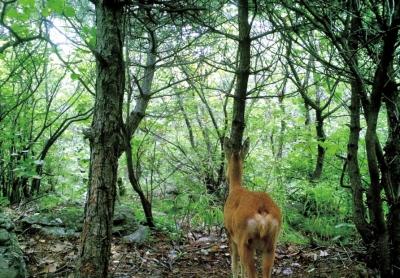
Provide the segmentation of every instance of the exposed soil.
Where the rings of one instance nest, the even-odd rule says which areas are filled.
[[[229,249],[224,235],[193,233],[187,240],[178,244],[172,241],[162,233],[154,233],[150,243],[138,246],[121,243],[119,238],[114,238],[112,248],[112,255],[110,267],[110,277],[203,277],[230,277],[230,266]],[[354,250],[354,246],[351,251],[345,247],[321,247],[309,248],[293,245],[278,245],[277,252],[273,273],[273,277],[375,277],[372,271],[366,269],[362,259],[365,255],[363,250]],[[79,239],[58,239],[48,238],[38,235],[25,236],[19,238],[26,260],[31,277],[71,277],[77,261]]]

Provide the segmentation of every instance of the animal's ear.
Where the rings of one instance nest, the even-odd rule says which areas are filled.
[[[248,137],[247,137],[244,142],[241,148],[240,155],[243,160],[246,156],[249,150],[250,145],[250,141]]]
[[[226,158],[229,159],[232,152],[232,143],[230,139],[226,137],[224,137],[223,146]]]

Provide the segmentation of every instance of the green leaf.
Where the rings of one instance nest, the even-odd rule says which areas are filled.
[[[73,73],[71,75],[71,79],[74,80],[80,79],[79,78],[79,74]]]
[[[26,26],[25,26],[18,22],[17,22],[13,24],[12,23],[11,27],[15,33],[16,33],[21,36],[24,36],[28,34],[29,32],[29,31]]]
[[[6,15],[9,18],[13,19],[17,19],[19,18],[19,14],[15,8],[16,7],[12,7],[8,9]]]
[[[62,13],[64,9],[65,0],[48,0],[47,5],[51,10],[59,14],[63,14]]]
[[[91,37],[88,42],[89,46],[94,47],[95,47],[96,43],[96,38],[95,37]]]
[[[18,3],[25,7],[33,7],[35,4],[35,0],[21,0],[17,1],[20,2]]]
[[[50,15],[51,11],[51,9],[47,7],[44,7],[41,12],[41,13],[44,17],[48,17]]]
[[[75,10],[74,8],[70,6],[66,6],[64,10],[64,12],[65,16],[70,17],[76,16],[75,15]]]

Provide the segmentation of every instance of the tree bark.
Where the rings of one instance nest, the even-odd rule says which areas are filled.
[[[96,8],[96,22],[97,28],[96,39],[96,70],[97,74],[95,106],[93,119],[89,138],[90,140],[91,153],[89,185],[85,211],[85,218],[81,238],[79,271],[78,276],[83,277],[107,277],[111,245],[112,223],[116,193],[117,170],[121,143],[122,108],[124,87],[123,36],[122,31],[123,7],[114,0],[99,0],[95,2]]]
[[[236,75],[236,86],[234,96],[232,125],[231,130],[231,140],[233,144],[233,149],[239,150],[241,147],[245,125],[245,110],[248,80],[250,72],[250,48],[251,44],[250,33],[250,26],[248,20],[248,15],[249,9],[248,4],[248,0],[238,0],[238,13],[239,35],[239,45],[238,50],[239,62]]]
[[[391,83],[390,76],[394,55],[398,30],[397,27],[389,30],[383,37],[383,47],[381,53],[381,59],[377,66],[374,77],[374,81],[368,109],[367,124],[367,130],[365,138],[369,172],[371,181],[369,191],[369,207],[371,211],[371,219],[374,229],[376,244],[376,250],[378,255],[380,270],[383,276],[390,277],[392,270],[389,237],[387,226],[384,215],[381,193],[383,187],[388,187],[388,184],[381,184],[389,181],[385,178],[380,179],[380,174],[385,175],[386,169],[382,169],[383,164],[379,165],[378,160],[378,155],[376,146],[378,141],[376,132],[378,116],[381,106],[383,92],[389,89],[388,86]],[[396,8],[396,14],[398,12]]]
[[[358,80],[355,79],[351,81],[351,104],[349,108],[350,110],[350,130],[347,148],[348,173],[350,181],[352,192],[353,218],[355,225],[363,240],[367,247],[371,244],[373,235],[371,227],[367,221],[367,213],[363,198],[364,193],[358,160],[358,154],[360,133],[361,129],[360,124],[360,98],[362,87],[362,83]]]
[[[389,185],[391,190],[386,194],[392,194],[391,198],[393,202],[389,207],[388,226],[392,244],[392,253],[394,272],[394,277],[400,277],[400,195],[400,125],[398,117],[400,113],[399,91],[393,81],[388,84],[391,88],[385,91],[385,104],[386,104],[389,133],[385,148],[385,161],[387,161],[388,165],[390,183]]]
[[[318,144],[317,149],[317,158],[315,168],[311,178],[313,180],[319,180],[322,174],[323,167],[324,163],[325,153],[325,147],[322,146],[321,143],[325,143],[326,137],[324,130],[324,119],[322,113],[322,109],[317,109],[315,110],[316,114],[316,132]]]
[[[144,72],[143,81],[141,84],[136,84],[140,92],[134,108],[128,115],[126,122],[124,133],[124,142],[122,142],[121,153],[125,150],[129,180],[133,189],[139,196],[146,219],[146,222],[149,227],[155,227],[152,212],[152,205],[143,192],[136,175],[135,169],[132,157],[132,150],[130,140],[131,140],[145,115],[145,112],[148,106],[152,93],[152,87],[154,76],[156,69],[157,47],[157,38],[154,26],[148,28],[148,32],[149,48],[147,52],[146,64]]]
[[[142,190],[139,183],[135,173],[132,156],[132,152],[131,148],[130,139],[129,135],[125,134],[125,151],[127,164],[128,176],[130,182],[133,188],[133,189],[139,196],[146,219],[146,224],[150,227],[155,227],[152,212],[152,207],[151,202],[147,199]]]

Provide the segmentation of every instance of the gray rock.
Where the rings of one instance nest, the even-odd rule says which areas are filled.
[[[150,229],[149,227],[140,225],[138,229],[133,233],[122,238],[122,241],[126,243],[132,243],[141,244],[145,242],[149,237],[150,233]]]
[[[14,224],[8,217],[3,214],[0,214],[0,228],[3,228],[7,230],[8,231],[10,231],[14,229],[15,228]]]
[[[181,193],[180,192],[177,186],[176,185],[172,185],[170,184],[168,185],[167,185],[165,189],[165,193],[169,195],[177,196]]]
[[[25,226],[30,226],[36,224],[43,226],[63,226],[62,220],[60,224],[60,218],[53,218],[49,216],[41,214],[35,214],[30,216],[24,217],[21,221],[21,223]]]
[[[125,206],[119,206],[115,208],[113,219],[113,225],[120,225],[125,224],[129,222],[135,222],[134,212],[132,208]]]
[[[10,236],[9,232],[5,229],[4,228],[0,228],[0,245],[2,246],[9,245],[10,240]]]
[[[33,224],[30,228],[30,233],[40,234],[44,236],[55,238],[72,238],[76,237],[77,232],[73,229],[62,227],[46,226],[42,226],[38,224]]]
[[[0,277],[15,278],[23,278],[27,277],[27,274],[22,252],[19,246],[15,233],[13,232],[14,226],[10,219],[8,219],[5,215],[0,213],[0,264]]]
[[[27,277],[27,274],[24,261],[22,255],[13,253],[14,252],[8,252],[2,247],[0,247],[0,277],[15,278],[23,278]]]
[[[75,230],[61,227],[41,227],[39,233],[45,236],[57,238],[71,238],[76,237],[76,233]]]
[[[118,236],[122,236],[127,235],[134,232],[138,227],[135,217],[133,209],[129,207],[124,205],[120,205],[115,208],[115,210],[113,220],[113,226],[112,231],[113,235]]]

